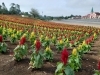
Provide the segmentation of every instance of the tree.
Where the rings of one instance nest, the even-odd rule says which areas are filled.
[[[2,12],[1,6],[2,7],[0,4],[0,15]]]
[[[8,9],[6,7],[4,2],[3,1],[1,8],[2,14],[8,14]]]
[[[68,19],[68,16],[65,16],[65,19]]]
[[[20,14],[21,10],[20,9],[20,5],[18,4],[15,5],[16,11],[17,12],[15,13]]]
[[[15,3],[11,3],[11,7],[15,7]]]
[[[30,12],[31,16],[35,18],[39,18],[39,12],[35,9],[32,8]]]
[[[10,6],[9,13],[11,14],[15,14],[16,13],[15,9],[16,11],[15,7],[15,3],[11,3],[11,8]]]
[[[14,14],[19,15],[21,11],[20,9],[20,5],[19,4],[11,3],[11,8],[10,6],[9,12],[10,14]]]

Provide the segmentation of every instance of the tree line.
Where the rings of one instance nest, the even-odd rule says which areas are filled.
[[[10,4],[10,8],[8,9],[3,1],[2,4],[0,6],[0,14],[4,14],[13,15],[24,15],[28,17],[32,17],[37,18],[40,16],[37,10],[32,8],[30,11],[31,12],[22,12],[20,8],[20,5],[18,4],[12,3]]]
[[[0,14],[7,14],[16,15],[20,15],[21,14],[20,5],[18,4],[12,3],[10,4],[10,8],[8,10],[4,2],[0,5]]]

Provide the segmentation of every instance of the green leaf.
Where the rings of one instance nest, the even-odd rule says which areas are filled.
[[[7,51],[7,47],[5,43],[1,43],[1,52],[6,52]]]
[[[63,73],[59,73],[58,75],[65,75]]]
[[[18,44],[17,47],[13,50],[16,50],[20,48],[20,46]]]
[[[24,50],[26,48],[24,44],[22,47]]]
[[[64,71],[66,75],[74,75],[74,73],[73,69],[69,66],[65,67],[65,70]]]
[[[62,71],[63,63],[58,62],[57,64],[57,68],[55,72],[57,72],[55,73],[59,72],[61,69]]]
[[[79,57],[75,58],[75,62],[78,63],[79,63],[79,58],[77,58]]]

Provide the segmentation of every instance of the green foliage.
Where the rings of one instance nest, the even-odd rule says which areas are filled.
[[[72,69],[77,71],[77,70],[81,68],[81,58],[79,54],[77,52],[77,55],[73,55],[73,54],[69,56],[68,64]]]
[[[53,52],[48,46],[44,52],[44,56],[46,60],[52,61],[53,59]]]
[[[68,38],[66,39],[65,40],[65,46],[66,48],[71,47],[71,45]]]
[[[64,44],[63,40],[60,40],[56,45],[57,50],[60,51],[64,48]]]
[[[58,51],[61,51],[63,49],[63,45],[58,44],[56,47]]]
[[[3,34],[3,39],[6,40],[7,40],[8,34],[7,30],[4,28],[3,27],[2,36]]]
[[[57,68],[55,72],[55,75],[63,75],[64,67],[63,69],[64,64],[59,62],[57,64]]]
[[[0,36],[2,34],[3,30],[2,26],[1,28],[0,26]]]
[[[50,45],[50,39],[47,38],[46,40],[46,37],[42,44],[42,46],[46,47],[45,48]]]
[[[40,37],[40,40],[43,46],[43,44],[44,40],[45,42],[45,38],[42,34]]]
[[[56,37],[53,37],[52,40],[51,40],[54,45],[56,45],[57,39]]]
[[[74,75],[74,73],[73,69],[69,66],[65,67],[65,71],[64,69],[65,75]]]
[[[100,71],[98,70],[93,71],[96,72],[92,75],[100,75]]]
[[[29,37],[29,41],[33,44],[36,38],[36,37],[34,33],[35,32],[32,32]]]
[[[23,33],[21,32],[23,31],[17,31],[16,34],[17,39],[20,39]]]
[[[31,56],[31,59],[29,64],[29,68],[41,68],[43,65],[43,58],[44,60],[43,53],[41,51],[37,52],[38,51],[34,51]]]
[[[83,53],[86,53],[91,50],[91,46],[89,45],[83,45],[82,48]]]
[[[26,44],[24,45],[18,45],[14,50],[14,54],[15,60],[20,61],[26,54],[27,56],[27,49],[28,49]]]
[[[17,41],[17,37],[16,34],[12,34],[10,38],[10,42],[13,44]]]
[[[0,53],[5,53],[7,50],[7,44],[5,43],[0,43]]]
[[[58,62],[57,64],[57,68],[55,72],[55,75],[74,75],[74,71],[73,70],[70,66],[66,65],[65,65],[62,63]]]

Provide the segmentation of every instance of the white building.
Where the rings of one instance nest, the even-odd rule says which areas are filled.
[[[91,13],[90,14],[86,14],[88,15],[81,17],[84,19],[100,19],[100,12],[95,12],[94,13],[93,8],[92,6]]]

